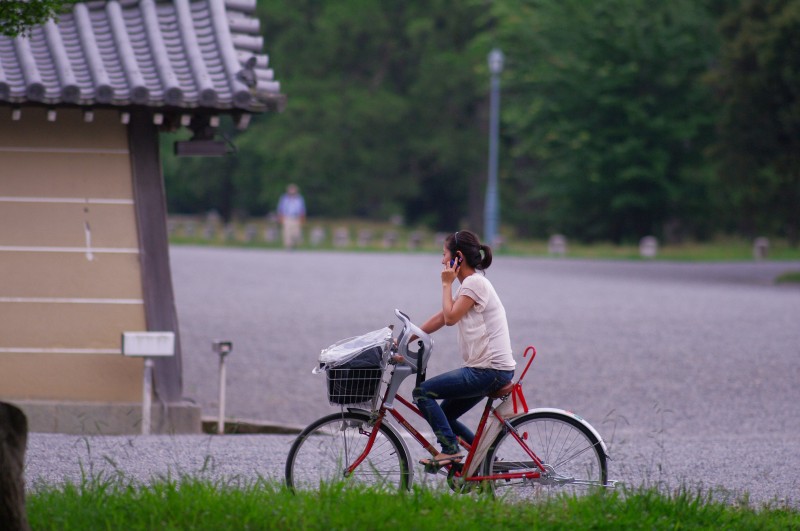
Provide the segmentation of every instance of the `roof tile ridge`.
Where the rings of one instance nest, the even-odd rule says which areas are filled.
[[[31,48],[29,37],[21,35],[14,38],[15,49],[20,66],[24,81],[26,98],[32,101],[44,101],[45,97],[45,89],[39,69],[34,59]]]
[[[129,100],[135,104],[149,104],[150,92],[139,68],[133,48],[130,41],[120,2],[111,0],[106,4],[105,9],[111,28],[111,32],[129,89]]]
[[[176,75],[170,63],[167,51],[160,28],[160,24],[154,0],[141,0],[140,7],[144,20],[144,24],[152,54],[164,91],[164,102],[168,105],[180,105],[183,101],[183,93]]]
[[[85,57],[86,57],[90,74],[94,82],[95,99],[100,103],[110,103],[113,99],[114,95],[114,91],[107,72],[99,52],[99,48],[96,40],[94,30],[89,13],[88,8],[85,4],[77,3],[73,9],[73,13],[75,17],[76,27],[79,37],[80,44]]]
[[[199,102],[201,106],[212,106],[217,103],[218,96],[209,74],[198,42],[192,14],[189,4],[189,0],[174,0],[180,33],[188,57],[189,65],[199,93]]]
[[[247,108],[251,106],[252,96],[247,86],[237,78],[237,73],[243,69],[236,54],[226,14],[225,0],[208,0],[211,17],[220,53],[228,82],[233,94],[233,104],[238,107]]]
[[[5,70],[2,64],[2,60],[0,57],[0,99],[7,100],[9,99],[11,92],[11,87],[7,79],[7,75]]]
[[[256,10],[257,4],[257,0],[225,0],[225,4],[230,10],[239,11],[248,14],[253,14]]]
[[[78,103],[81,99],[81,91],[71,64],[67,55],[65,49],[59,26],[51,19],[45,23],[44,27],[45,37],[48,43],[49,51],[53,60],[60,85],[61,100],[69,103]]]

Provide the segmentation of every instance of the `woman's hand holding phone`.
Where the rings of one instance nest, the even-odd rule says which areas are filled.
[[[457,276],[458,271],[463,260],[459,252],[456,258],[450,260],[445,266],[441,274],[442,282],[447,285],[451,285]]]

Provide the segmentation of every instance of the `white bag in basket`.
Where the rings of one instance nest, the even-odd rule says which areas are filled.
[[[384,351],[387,350],[392,340],[392,328],[385,327],[368,333],[363,335],[344,339],[322,350],[319,357],[319,366],[314,368],[313,372],[318,373],[327,368],[334,368],[346,363],[368,349],[378,346],[382,347]]]

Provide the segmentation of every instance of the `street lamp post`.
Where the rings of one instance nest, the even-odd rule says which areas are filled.
[[[485,225],[484,238],[491,245],[495,245],[499,223],[499,207],[497,178],[499,130],[500,84],[500,75],[503,69],[504,55],[500,49],[494,47],[488,55],[488,64],[491,77],[490,100],[489,160],[488,165],[488,181],[485,202],[485,214],[484,219]]]

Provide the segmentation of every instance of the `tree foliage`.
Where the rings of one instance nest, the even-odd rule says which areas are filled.
[[[637,239],[647,234],[660,234],[666,229],[701,230],[704,224],[702,209],[708,202],[708,172],[701,154],[710,141],[714,120],[712,92],[699,81],[714,57],[713,22],[700,4],[692,0],[611,0],[589,3],[578,0],[523,0],[502,3],[503,47],[513,50],[504,117],[515,163],[506,193],[514,203],[513,213],[517,222],[543,233],[555,230],[585,239]]]
[[[35,26],[45,23],[49,20],[54,18],[65,9],[79,0],[1,0],[0,5],[0,35],[14,37],[27,34]]]
[[[466,226],[480,231],[486,176],[489,77],[485,58],[491,47],[501,46],[507,59],[502,75],[500,188],[502,222],[523,234],[544,238],[556,231],[582,240],[635,240],[649,233],[669,238],[706,237],[721,230],[797,235],[800,155],[798,0],[603,0],[430,0],[258,0],[267,51],[289,101],[286,112],[255,117],[249,129],[240,134],[227,124],[224,128],[238,146],[237,157],[164,162],[170,210],[192,213],[216,208],[227,218],[233,214],[262,215],[272,210],[288,182],[301,186],[311,216],[385,218],[397,214],[442,231]]]
[[[729,218],[732,225],[741,232],[752,235],[760,231],[770,234],[784,234],[796,243],[800,237],[800,0],[748,0],[723,19],[721,26],[724,44],[720,67],[715,77],[724,105],[718,142],[720,178],[729,206]]]
[[[241,209],[258,215],[273,209],[287,182],[296,182],[304,193],[311,215],[354,216],[385,219],[399,213],[411,221],[454,228],[466,213],[470,179],[480,175],[484,154],[479,112],[483,101],[485,80],[474,72],[482,60],[481,52],[469,47],[475,34],[480,32],[481,4],[471,1],[400,2],[363,0],[311,1],[283,0],[258,4],[269,49],[289,103],[284,113],[258,117],[244,134],[238,136],[239,155],[229,168],[235,192],[229,210]],[[198,173],[192,163],[179,167],[169,178],[187,188]],[[214,169],[224,171],[216,162]]]

